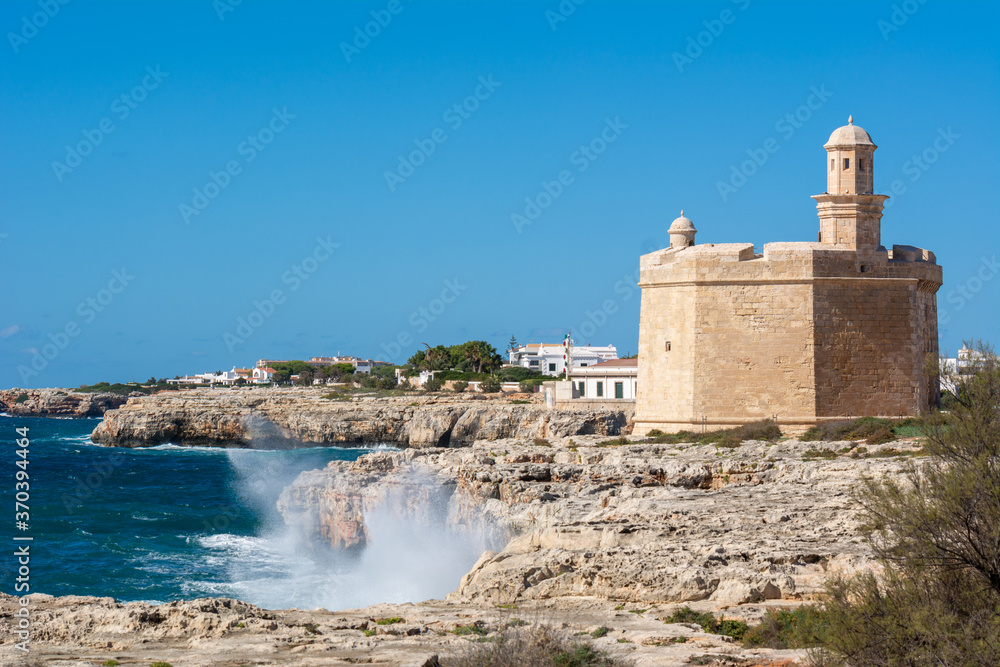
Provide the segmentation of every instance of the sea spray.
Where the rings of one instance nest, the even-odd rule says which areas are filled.
[[[296,607],[340,609],[384,602],[411,602],[443,597],[457,588],[461,578],[489,546],[484,522],[455,519],[468,511],[456,512],[455,481],[443,479],[406,464],[394,471],[393,479],[380,489],[379,484],[359,488],[360,494],[341,500],[349,505],[349,530],[357,528],[349,548],[335,550],[328,547],[315,507],[289,523],[276,510],[275,501],[283,490],[295,481],[293,472],[303,469],[301,458],[290,471],[281,467],[288,454],[261,459],[262,452],[235,449],[228,453],[235,475],[235,490],[242,503],[253,508],[261,522],[255,536],[218,535],[204,542],[229,563],[230,594],[267,608]],[[325,461],[318,458],[316,468],[324,468]]]

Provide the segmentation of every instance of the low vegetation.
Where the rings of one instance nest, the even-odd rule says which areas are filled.
[[[441,659],[441,667],[629,667],[631,663],[616,659],[597,649],[587,640],[571,637],[565,632],[544,624],[535,624],[526,626],[507,626],[502,628],[488,641],[471,643],[455,655]]]
[[[127,395],[134,392],[146,394],[150,394],[166,390],[176,390],[179,388],[174,384],[168,384],[164,378],[151,383],[141,384],[136,382],[128,383],[119,383],[99,382],[93,385],[83,385],[73,391],[84,393],[113,393],[123,395]]]
[[[930,419],[924,446],[928,456],[918,462],[909,461],[900,476],[864,480],[854,497],[861,510],[864,539],[882,567],[879,573],[866,572],[850,578],[837,578],[830,582],[824,615],[829,627],[822,644],[833,664],[872,667],[942,665],[984,666],[1000,664],[1000,361],[989,346],[979,343],[968,373],[955,378],[954,404],[948,421]]]
[[[630,440],[623,436],[595,443],[598,447],[621,446],[631,444],[673,444],[690,443],[702,445],[713,444],[719,447],[729,448],[736,447],[746,441],[765,441],[774,442],[781,438],[782,433],[778,425],[773,420],[763,420],[742,425],[734,428],[698,433],[690,431],[683,431],[667,434],[655,429],[650,431],[645,438]]]
[[[749,628],[745,622],[731,619],[717,618],[714,614],[707,612],[698,612],[688,607],[682,607],[663,620],[667,623],[686,623],[699,625],[706,633],[728,636],[738,641],[742,640]]]
[[[688,607],[681,608],[663,620],[668,623],[687,623],[699,625],[705,632],[730,637],[749,648],[792,649],[814,648],[822,645],[829,631],[829,623],[825,612],[820,606],[801,606],[794,610],[768,610],[759,624],[749,625],[744,621],[720,617],[708,612],[697,612]]]
[[[803,441],[857,441],[864,440],[867,445],[884,444],[905,437],[925,436],[929,430],[935,427],[934,420],[940,421],[942,417],[916,418],[909,418],[901,420],[893,420],[870,417],[822,423],[807,430],[799,439]]]

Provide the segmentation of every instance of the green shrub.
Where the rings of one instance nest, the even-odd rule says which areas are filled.
[[[610,629],[604,626],[602,626],[590,633],[592,638],[600,638],[605,636],[609,633]]]
[[[383,618],[376,621],[377,625],[390,625],[394,624],[403,623],[404,619],[397,617],[390,617],[388,618]]]
[[[457,393],[461,393],[467,390],[469,385],[468,381],[461,380],[463,381],[458,381],[453,384],[453,390]]]
[[[466,625],[458,625],[450,631],[453,634],[461,636],[469,635],[473,634],[483,636],[487,635],[489,631],[483,621],[475,621],[474,623]]]
[[[161,661],[159,661],[151,663],[150,667],[171,667],[173,666],[169,663]]]
[[[494,377],[490,377],[481,382],[481,388],[484,393],[498,393],[501,389],[501,384],[499,380]]]
[[[666,434],[656,429],[651,430],[647,435],[646,440],[637,442],[664,444],[695,443],[703,445],[708,444],[714,444],[720,447],[733,448],[749,440],[776,442],[782,435],[780,428],[773,420],[763,420],[742,425],[734,428],[718,430],[700,434],[685,430],[670,434]]]
[[[704,631],[708,633],[728,636],[738,641],[742,640],[748,630],[748,626],[745,622],[737,620],[718,619],[712,614],[708,612],[697,612],[687,606],[676,611],[664,620],[668,623],[693,623],[702,627]]]
[[[26,402],[29,398],[29,394],[22,392],[14,399],[14,403],[19,404]]]
[[[863,417],[852,420],[845,420],[822,423],[810,428],[799,439],[803,441],[852,441],[865,440],[866,444],[871,445],[883,444],[895,440],[899,435],[896,431],[897,425],[890,420],[870,417]],[[898,423],[900,427],[912,427],[920,421],[909,419]]]
[[[829,629],[829,622],[827,616],[821,608],[814,606],[803,606],[793,610],[768,610],[760,624],[750,627],[743,637],[743,645],[750,647],[759,647],[775,649],[789,649],[812,648],[822,644]]]
[[[927,461],[907,465],[898,475],[864,479],[853,497],[861,509],[862,530],[866,543],[881,567],[878,576],[871,572],[830,581],[824,607],[829,629],[824,638],[824,648],[846,664],[878,667],[938,665],[984,666],[1000,664],[1000,459],[1000,361],[988,346],[980,344],[974,370],[956,379],[955,404],[947,421],[933,416],[925,421]]]
[[[820,449],[812,447],[802,453],[802,459],[835,459],[838,454],[836,451],[828,449]]]
[[[111,659],[109,659],[102,663],[102,667],[116,667],[120,664],[117,660]]]
[[[435,376],[428,379],[423,385],[425,390],[431,392],[436,392],[441,390],[443,386],[443,381]]]

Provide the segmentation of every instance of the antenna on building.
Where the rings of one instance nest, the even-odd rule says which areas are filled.
[[[564,353],[563,357],[564,363],[564,371],[565,375],[564,380],[567,381],[570,379],[570,373],[572,366],[572,346],[571,331],[568,331],[563,342]]]

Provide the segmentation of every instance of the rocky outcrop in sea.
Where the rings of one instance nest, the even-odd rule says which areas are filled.
[[[0,411],[16,416],[33,417],[69,417],[73,418],[94,417],[101,417],[108,411],[123,406],[129,398],[120,394],[105,392],[101,393],[77,392],[70,389],[49,388],[37,389],[15,389],[0,390]]]
[[[278,448],[341,444],[387,443],[403,447],[465,447],[477,440],[560,437],[586,434],[615,435],[628,431],[632,410],[605,410],[553,411],[538,403],[514,403],[510,398],[487,398],[481,395],[414,394],[399,396],[367,396],[345,400],[325,397],[326,391],[310,389],[200,389],[132,398],[126,405],[108,412],[91,437],[95,443],[114,446],[140,447],[164,444]]]

